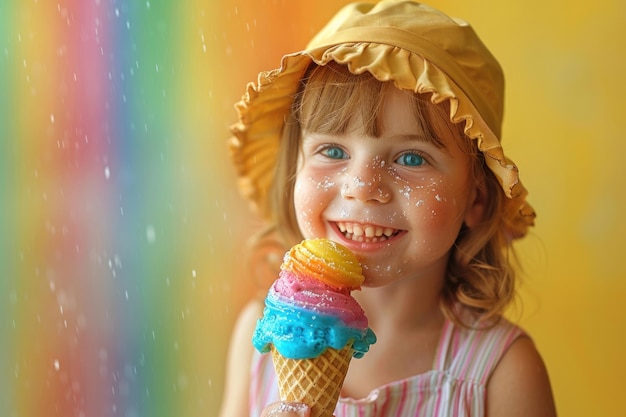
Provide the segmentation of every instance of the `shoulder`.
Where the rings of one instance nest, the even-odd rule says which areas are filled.
[[[256,322],[262,315],[264,304],[264,300],[262,296],[257,296],[250,300],[244,307],[241,311],[238,318],[237,323],[237,327],[252,327],[253,329],[256,324]]]
[[[244,306],[239,314],[231,337],[231,341],[229,350],[229,354],[233,357],[233,352],[242,349],[252,352],[252,348],[251,339],[258,319],[261,318],[264,306],[263,298],[255,297]]]
[[[487,413],[490,417],[505,416],[525,416],[532,415],[538,417],[551,417],[556,415],[554,401],[546,367],[539,353],[529,336],[523,335],[515,339],[508,348],[497,365],[487,384]]]
[[[232,333],[229,349],[226,375],[225,388],[220,416],[228,417],[248,415],[248,392],[250,367],[254,351],[251,341],[252,335],[256,325],[257,319],[261,317],[263,308],[263,299],[253,298],[241,311]]]

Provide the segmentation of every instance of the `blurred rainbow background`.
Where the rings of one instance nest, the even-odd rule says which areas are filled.
[[[301,48],[344,1],[256,0],[141,0],[4,0],[0,8],[0,417],[215,416],[221,400],[228,338],[239,308],[257,288],[240,262],[243,243],[257,223],[237,194],[226,147],[227,129],[234,120],[233,106],[258,71],[277,67],[281,54]],[[508,153],[517,161],[539,217],[534,234],[519,247],[526,269],[522,296],[524,308],[510,312],[532,333],[549,367],[560,414],[572,416],[618,416],[626,366],[626,317],[618,310],[626,298],[626,268],[620,258],[624,246],[626,201],[623,126],[626,62],[621,43],[626,36],[626,6],[618,0],[589,2],[518,0],[507,2],[440,0],[429,3],[470,21],[501,62],[508,80],[505,138]]]

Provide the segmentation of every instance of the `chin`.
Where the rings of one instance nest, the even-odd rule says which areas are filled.
[[[363,265],[363,274],[365,278],[362,287],[371,288],[378,288],[387,285],[392,282],[396,281],[399,278],[396,276],[391,276],[390,271],[385,271],[381,273],[381,271],[376,271],[376,269],[381,267],[370,268],[366,265]]]

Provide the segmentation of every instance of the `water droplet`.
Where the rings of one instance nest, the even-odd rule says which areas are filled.
[[[54,362],[54,367],[56,371],[59,371],[60,369],[60,363],[58,359],[55,359]]]
[[[146,229],[146,238],[148,242],[149,243],[153,244],[155,242],[156,238],[156,231],[153,225],[148,225]]]

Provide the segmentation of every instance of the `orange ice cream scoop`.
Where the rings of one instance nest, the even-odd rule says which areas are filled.
[[[319,238],[305,240],[300,244],[293,247],[285,256],[281,269],[308,276],[314,277],[320,281],[336,289],[352,291],[360,288],[364,279],[359,261],[353,253],[341,245],[326,239]]]

